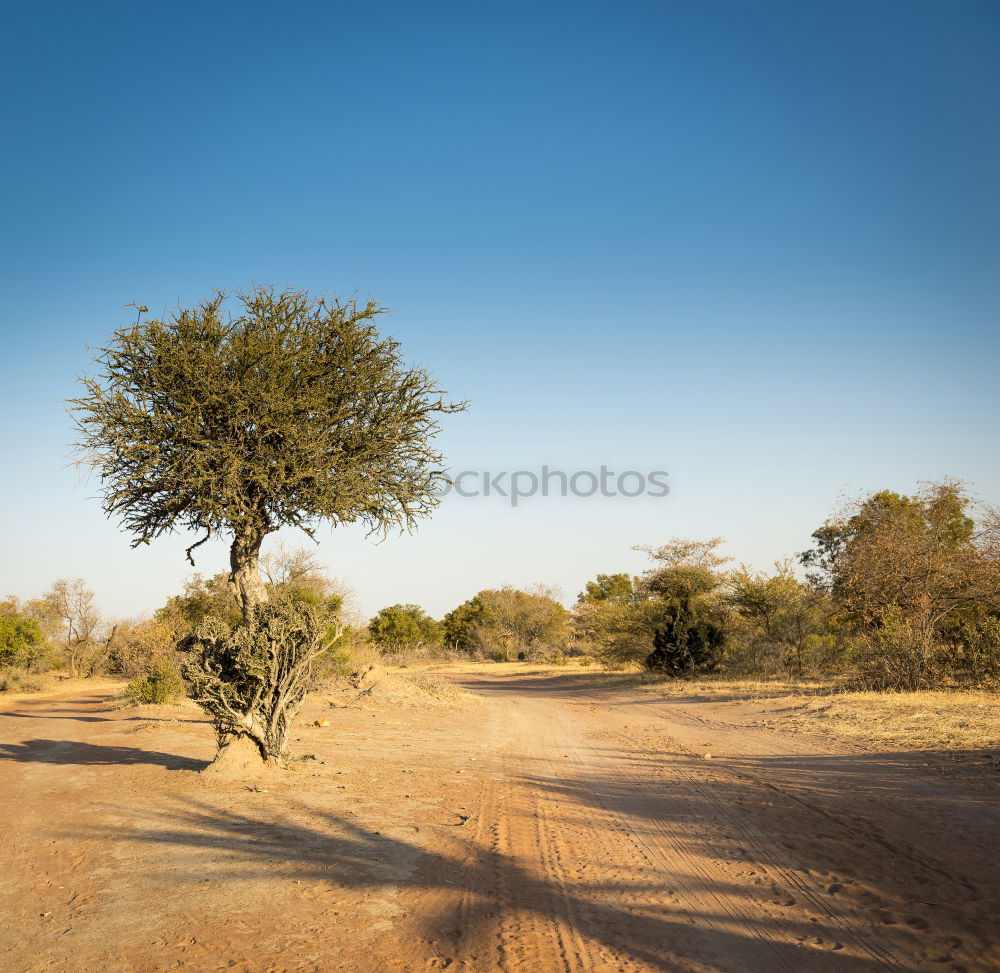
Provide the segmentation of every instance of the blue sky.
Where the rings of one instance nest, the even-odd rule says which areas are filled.
[[[3,278],[0,440],[3,444],[1,592],[32,596],[61,574],[86,577],[109,615],[139,614],[158,606],[189,574],[180,537],[135,552],[67,462],[72,431],[62,404],[87,366],[87,350],[130,319],[122,304],[141,300],[157,313],[251,281],[372,297],[395,310],[384,326],[455,395],[471,399],[469,413],[451,418],[440,441],[454,468],[667,469],[673,490],[665,500],[530,499],[513,511],[500,500],[450,498],[417,535],[373,544],[354,528],[321,531],[320,554],[332,573],[350,582],[365,613],[396,601],[417,601],[439,615],[486,585],[556,583],[569,600],[596,571],[641,570],[644,558],[629,547],[680,536],[725,536],[729,554],[759,566],[802,548],[844,491],[914,488],[918,480],[953,474],[1000,503],[1000,381],[1000,5],[984,2],[691,2],[440,4],[435,3],[5,4],[0,30],[4,150],[0,157],[0,266]],[[221,570],[226,552],[206,546],[198,570]]]

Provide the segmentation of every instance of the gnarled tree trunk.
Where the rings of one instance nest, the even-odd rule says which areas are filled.
[[[267,589],[260,578],[259,567],[260,550],[266,533],[256,530],[246,529],[236,533],[230,551],[230,582],[233,586],[243,615],[244,622],[249,622],[256,605],[265,603],[268,599]]]
[[[213,716],[219,747],[215,761],[221,768],[233,763],[246,771],[256,748],[259,759],[279,764],[287,759],[286,746],[290,725],[315,681],[319,660],[342,628],[338,617],[325,608],[289,600],[258,607],[250,621],[231,629],[218,619],[204,624],[189,648],[197,653],[184,670],[192,686],[192,697]]]
[[[280,763],[287,759],[286,747],[289,728],[314,681],[316,663],[341,628],[340,620],[327,609],[282,600],[269,604],[268,590],[259,574],[260,548],[266,532],[245,530],[235,535],[230,552],[232,585],[244,619],[233,630],[217,619],[202,627],[189,647],[198,653],[184,669],[193,689],[192,695],[213,717],[218,745],[213,771],[235,775],[250,773],[258,762]]]
[[[230,550],[230,583],[234,590],[245,624],[250,624],[255,606],[268,602],[268,592],[260,577],[259,562],[264,533],[248,528],[236,531]],[[253,706],[245,715],[245,723],[237,730],[235,720],[223,720],[216,714],[217,751],[213,766],[238,772],[253,763],[255,752],[264,762],[273,757],[264,743],[264,736],[258,728],[259,720]]]

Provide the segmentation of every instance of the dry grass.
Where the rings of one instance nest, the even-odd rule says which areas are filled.
[[[42,676],[28,673],[14,668],[0,668],[0,693],[23,694],[40,692],[46,687]]]
[[[0,693],[5,700],[12,700],[47,691],[56,685],[59,677],[52,673],[29,673],[13,667],[0,667]]]
[[[459,687],[441,675],[431,672],[396,673],[403,682],[415,688],[422,694],[440,702],[451,703],[465,702],[473,699],[472,694]]]
[[[845,690],[835,682],[770,680],[727,680],[707,678],[696,680],[648,680],[638,685],[670,698],[691,697],[719,703],[761,703],[768,719],[754,721],[778,729],[821,734],[863,746],[902,750],[944,749],[949,750],[1000,749],[1000,696],[984,691],[926,691],[899,693]]]
[[[833,683],[816,680],[758,679],[725,679],[708,676],[694,679],[678,679],[646,673],[635,673],[633,677],[637,686],[669,697],[690,696],[721,701],[762,701],[793,696],[827,696],[838,689]]]
[[[865,692],[838,693],[822,698],[814,698],[784,717],[782,724],[809,732],[819,732],[856,743],[895,749],[924,749],[973,750],[1000,748],[1000,699],[994,694],[979,692],[956,692],[925,691],[896,694]]]

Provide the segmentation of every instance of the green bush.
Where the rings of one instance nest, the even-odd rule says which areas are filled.
[[[185,685],[172,659],[165,658],[155,661],[151,670],[147,676],[134,679],[126,688],[126,695],[132,704],[164,704],[174,701],[185,692]]]
[[[949,662],[957,678],[963,682],[988,688],[1000,688],[1000,617],[988,616],[960,626],[953,644],[949,645]]]
[[[725,643],[725,636],[721,627],[717,625],[686,598],[680,598],[668,604],[663,625],[655,631],[652,642],[653,649],[643,662],[647,669],[672,675],[692,675],[698,672],[709,671],[717,668],[721,651]]]
[[[443,626],[429,616],[420,606],[412,604],[402,605],[398,604],[381,609],[369,623],[369,631],[371,639],[384,652],[398,652],[428,646],[440,646],[443,640]]]
[[[37,620],[16,614],[0,615],[0,665],[27,670],[36,666],[45,655],[45,646],[42,630]]]

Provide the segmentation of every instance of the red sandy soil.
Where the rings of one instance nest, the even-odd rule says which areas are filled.
[[[395,674],[364,696],[346,688],[317,695],[303,713],[292,746],[308,759],[251,780],[224,781],[200,773],[215,752],[211,728],[194,706],[119,708],[120,684],[76,680],[42,694],[0,699],[0,968],[6,971],[308,970],[741,971],[1000,970],[997,919],[1000,778],[983,755],[878,751],[739,721],[725,701],[693,693],[666,698],[591,672],[482,665],[447,669],[446,678],[468,692],[421,688]]]

